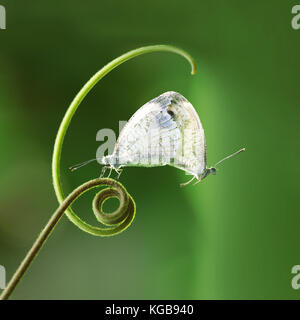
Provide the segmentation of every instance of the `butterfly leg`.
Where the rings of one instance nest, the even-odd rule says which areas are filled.
[[[118,174],[116,178],[116,180],[119,180],[119,178],[123,170],[124,169],[116,169],[117,174]]]
[[[99,178],[103,178],[108,167],[109,166],[104,166],[102,169],[101,173]]]
[[[194,186],[200,182],[201,182],[201,179],[199,179],[193,184]]]
[[[180,184],[181,187],[187,186],[188,184],[192,182],[195,178],[195,176],[192,176],[194,177],[185,183]]]
[[[112,167],[108,167],[109,169],[109,173],[107,177],[108,178],[109,178],[112,172],[113,167],[112,169]]]

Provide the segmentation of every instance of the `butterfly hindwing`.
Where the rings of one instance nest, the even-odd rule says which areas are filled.
[[[119,166],[150,166],[171,165],[188,172],[196,175],[206,167],[205,140],[204,132],[199,117],[192,105],[181,95],[175,92],[167,92],[150,101],[140,108],[130,119],[122,131],[119,137],[114,150],[114,154]]]

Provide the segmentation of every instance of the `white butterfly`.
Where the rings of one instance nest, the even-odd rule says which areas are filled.
[[[179,93],[171,91],[165,93],[150,101],[137,110],[122,130],[116,143],[112,154],[104,157],[98,160],[104,165],[101,176],[103,176],[107,168],[113,169],[117,172],[119,178],[123,167],[134,166],[148,167],[169,165],[173,166],[193,175],[193,179],[182,185],[186,185],[195,179],[199,182],[211,173],[216,174],[216,167],[206,168],[206,145],[204,131],[198,115],[191,103]],[[216,163],[218,164],[224,160],[244,150],[244,148]],[[73,171],[88,162],[72,167]]]

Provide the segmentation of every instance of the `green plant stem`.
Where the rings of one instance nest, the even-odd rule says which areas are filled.
[[[73,116],[78,107],[90,90],[94,87],[96,83],[112,70],[124,62],[140,55],[153,52],[172,52],[180,55],[187,59],[190,63],[192,68],[192,75],[196,71],[194,62],[190,55],[184,51],[175,47],[164,45],[156,45],[144,47],[130,51],[110,62],[94,75],[83,87],[76,96],[69,107],[61,123],[56,137],[52,161],[52,172],[54,189],[60,205],[48,222],[40,234],[15,273],[0,298],[1,300],[8,299],[36,256],[65,211],[70,220],[81,229],[91,234],[98,236],[111,236],[119,233],[126,229],[134,219],[135,213],[135,204],[133,199],[119,182],[108,178],[92,180],[83,184],[72,192],[65,199],[62,189],[60,179],[60,162],[62,146],[66,132]],[[103,228],[93,226],[88,224],[79,218],[72,210],[70,206],[77,198],[88,190],[100,185],[109,185],[110,187],[99,192],[95,197],[93,203],[93,210],[98,221],[107,226]],[[107,214],[102,211],[102,205],[106,199],[111,197],[118,197],[120,201],[120,206],[113,214]]]
[[[96,84],[100,80],[111,71],[122,63],[140,55],[153,52],[170,52],[178,54],[182,56],[188,60],[192,69],[192,74],[196,73],[196,67],[194,61],[188,53],[178,48],[167,45],[154,45],[139,48],[128,52],[110,62],[94,75],[83,87],[76,96],[70,105],[62,121],[57,134],[54,147],[52,162],[52,173],[54,189],[59,203],[63,203],[64,196],[60,179],[60,162],[62,146],[66,132],[74,114],[80,104],[88,93]],[[115,235],[114,229],[111,230],[111,234],[103,233],[103,229],[89,224],[84,221],[78,216],[75,213],[71,208],[67,208],[66,214],[71,221],[82,230],[96,236],[106,236]]]
[[[57,223],[67,208],[80,196],[87,191],[98,186],[107,185],[111,187],[102,190],[95,196],[93,209],[95,214],[100,222],[104,223],[101,219],[107,219],[118,216],[118,222],[114,228],[117,229],[123,230],[128,227],[134,218],[135,210],[135,205],[133,200],[124,187],[118,182],[112,179],[106,178],[99,178],[87,182],[83,184],[70,193],[55,212],[37,238],[33,245],[20,265],[0,297],[1,301],[8,299],[25,273],[47,239]],[[106,214],[101,211],[102,204],[108,197],[118,197],[120,201],[120,205],[117,211],[111,214]]]

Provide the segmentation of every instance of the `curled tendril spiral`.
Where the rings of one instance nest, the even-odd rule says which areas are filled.
[[[96,194],[93,200],[93,211],[98,221],[108,228],[98,228],[102,236],[109,236],[112,234],[116,234],[121,232],[129,226],[133,220],[135,215],[135,203],[133,199],[122,184],[113,179],[109,178],[98,178],[90,181],[82,185],[78,188],[74,190],[76,195],[81,196],[85,192],[95,187],[105,185],[111,187],[103,189]],[[103,210],[103,205],[106,200],[113,197],[118,198],[120,203],[118,209],[112,213],[105,213]],[[76,196],[72,201],[78,198]]]
[[[187,59],[190,63],[192,68],[192,74],[194,74],[196,69],[193,60],[189,54],[178,48],[166,45],[156,45],[152,46],[148,46],[130,51],[110,62],[94,75],[83,87],[76,96],[69,107],[62,121],[58,131],[54,147],[52,166],[53,183],[57,199],[61,204],[64,200],[64,196],[60,180],[60,163],[61,151],[65,134],[73,116],[78,107],[90,90],[94,87],[96,83],[112,70],[124,62],[142,54],[159,51],[172,52],[180,55]],[[98,220],[106,225],[114,224],[114,227],[104,228],[96,227],[85,222],[75,214],[75,213],[71,208],[67,208],[65,213],[72,222],[81,229],[96,236],[111,236],[121,232],[126,229],[134,217],[134,212],[130,215],[131,219],[127,218],[124,221],[122,213],[126,212],[127,204],[116,190],[120,190],[116,186],[123,188],[127,195],[129,200],[130,205],[135,211],[135,206],[134,201],[123,186],[115,181],[114,187],[117,189],[107,189],[97,195],[93,205],[94,211]],[[96,205],[101,208],[104,201],[111,197],[115,197],[117,196],[121,202],[119,209],[112,215],[104,215],[101,213],[95,211]],[[113,179],[107,180],[102,180],[105,185],[109,180],[111,184]]]
[[[135,214],[135,204],[133,199],[121,183],[111,178],[99,178],[97,179],[91,180],[83,184],[76,189],[67,197],[63,203],[66,209],[79,197],[84,193],[93,188],[100,186],[109,186],[109,188],[103,189],[96,194],[93,200],[93,211],[98,221],[108,228],[98,228],[101,232],[103,236],[114,234],[116,234],[124,230],[130,225],[134,218]],[[105,201],[112,197],[118,198],[120,203],[118,209],[112,213],[105,213],[103,210],[103,205]]]

